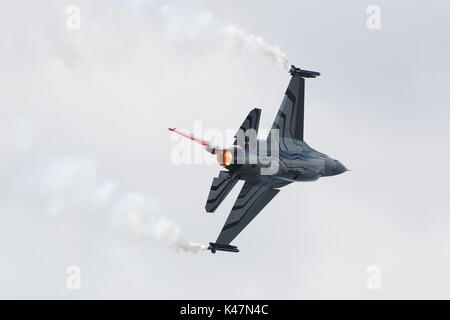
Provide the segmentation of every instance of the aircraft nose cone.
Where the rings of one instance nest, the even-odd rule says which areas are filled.
[[[336,160],[330,159],[326,159],[325,166],[324,176],[332,176],[340,174],[345,172],[348,171],[343,164]]]
[[[344,165],[338,161],[337,160],[336,168],[334,170],[335,174],[337,175],[345,172],[348,171]]]

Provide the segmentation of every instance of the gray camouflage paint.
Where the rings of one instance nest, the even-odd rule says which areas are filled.
[[[321,74],[315,72],[302,70],[293,66],[290,72],[292,77],[280,108],[272,127],[272,130],[266,141],[260,141],[256,139],[261,113],[261,109],[253,109],[244,121],[236,136],[236,142],[232,148],[226,149],[234,154],[232,165],[224,167],[229,171],[221,171],[219,177],[214,178],[205,208],[207,212],[214,212],[239,180],[244,180],[245,183],[232,209],[218,238],[215,243],[210,243],[209,249],[215,254],[216,250],[238,252],[238,248],[229,244],[276,195],[280,188],[297,181],[315,181],[321,177],[334,176],[348,171],[343,164],[312,148],[303,140],[304,122],[304,94],[305,78],[313,78]],[[274,166],[278,169],[271,174],[262,174],[267,165],[262,158],[270,158],[270,166]],[[273,139],[274,132],[278,134],[278,139]],[[277,152],[273,152],[273,143],[275,143]],[[267,153],[262,146],[272,151]]]

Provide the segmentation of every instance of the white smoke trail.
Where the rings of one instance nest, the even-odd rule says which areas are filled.
[[[166,35],[172,40],[188,42],[193,40],[198,45],[198,40],[203,41],[210,39],[216,41],[215,37],[221,37],[226,47],[240,50],[244,48],[249,48],[262,55],[270,59],[271,62],[289,71],[290,64],[286,54],[277,46],[270,44],[261,36],[249,33],[238,27],[231,24],[226,24],[214,16],[211,12],[206,10],[195,12],[181,5],[172,6],[166,5],[162,7],[163,18],[165,16],[166,28]]]
[[[263,38],[259,36],[252,34],[247,33],[243,30],[236,27],[232,25],[228,25],[223,28],[225,36],[228,38],[228,46],[236,48],[240,48],[243,46],[247,46],[253,48],[257,52],[269,58],[273,64],[276,64],[284,69],[289,70],[290,64],[286,54],[278,47],[270,44]]]
[[[159,207],[158,201],[141,193],[122,192],[116,183],[110,180],[98,178],[95,162],[88,158],[78,157],[66,157],[58,159],[54,159],[38,170],[39,175],[28,178],[37,181],[33,184],[27,184],[32,186],[31,192],[37,191],[38,196],[43,203],[43,212],[52,215],[89,213],[90,214],[98,214],[105,213],[105,224],[109,224],[114,232],[128,241],[132,244],[137,244],[147,240],[156,240],[164,242],[177,251],[197,253],[202,250],[206,250],[207,246],[185,241],[181,233],[181,229],[170,218],[158,215]]]
[[[139,243],[149,239],[154,239],[167,242],[173,248],[177,251],[181,250],[188,252],[196,253],[202,250],[206,250],[208,247],[196,243],[183,241],[180,228],[171,220],[163,216],[154,215],[154,212],[158,211],[159,206],[156,200],[147,197],[140,193],[128,193],[121,196],[112,208],[112,223],[114,230],[118,231],[120,235],[127,239],[131,243]]]

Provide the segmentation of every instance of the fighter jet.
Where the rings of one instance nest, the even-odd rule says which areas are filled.
[[[284,97],[270,132],[266,140],[258,140],[257,136],[261,113],[261,109],[253,109],[248,115],[235,136],[236,140],[231,148],[225,148],[213,145],[209,142],[174,128],[168,129],[203,145],[206,151],[217,156],[218,163],[226,170],[220,172],[213,180],[205,208],[210,214],[216,210],[238,181],[243,180],[244,184],[232,209],[216,241],[210,243],[208,248],[213,254],[217,251],[239,252],[237,247],[230,244],[238,235],[279,192],[281,188],[294,182],[305,181],[315,181],[322,177],[326,177],[338,175],[348,171],[342,163],[310,147],[304,140],[304,106],[305,78],[313,78],[320,76],[319,72],[304,70],[292,66],[289,72],[292,76]]]

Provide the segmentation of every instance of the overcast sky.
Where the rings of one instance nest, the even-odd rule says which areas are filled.
[[[48,1],[0,1],[0,153],[0,298],[184,298],[263,299],[326,298],[450,298],[450,209],[448,193],[450,120],[449,3],[443,0],[425,4],[419,1],[266,1],[76,1]],[[212,180],[221,168],[214,164],[174,164],[171,154],[178,142],[167,130],[168,126],[192,130],[198,120],[205,129],[237,129],[251,108],[262,108],[261,128],[270,128],[289,80],[289,74],[272,61],[274,50],[302,68],[321,72],[323,76],[306,81],[305,140],[314,148],[342,162],[351,172],[310,183],[298,183],[287,186],[233,242],[242,251],[238,254],[198,252],[199,246],[217,238],[242,184],[238,185],[214,214],[206,214],[204,207]],[[66,286],[68,265],[81,267],[81,290],[69,290]],[[381,11],[381,29],[368,30],[366,9],[376,4]],[[378,291],[367,288],[367,267],[375,265],[381,273],[381,286]],[[230,25],[240,32],[242,43],[224,33]],[[79,30],[74,22],[70,4],[81,10]],[[253,48],[252,39],[264,37],[264,47]]]

